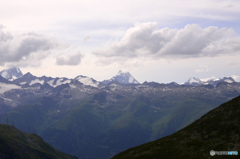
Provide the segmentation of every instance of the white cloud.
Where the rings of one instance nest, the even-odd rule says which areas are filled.
[[[58,47],[59,43],[52,38],[50,38],[46,36],[34,33],[29,33],[17,35],[14,36],[8,32],[4,32],[2,26],[0,29],[0,57],[1,55],[0,61],[0,65],[4,65],[13,63],[21,65],[34,65],[39,64],[41,60],[47,57],[49,52],[54,49]],[[37,60],[33,62],[33,59]]]
[[[82,40],[85,42],[91,38],[90,36],[85,36]]]
[[[240,2],[237,0],[210,0],[201,0],[201,3],[196,3],[196,1],[186,0],[142,0],[139,2],[135,0],[119,0],[111,1],[107,0],[103,1],[90,0],[86,1],[76,0],[62,0],[54,1],[56,0],[49,1],[45,0],[39,1],[21,0],[23,1],[16,1],[13,6],[12,1],[6,1],[2,2],[0,7],[1,13],[1,23],[9,25],[7,26],[14,30],[34,30],[58,29],[72,23],[85,24],[98,21],[96,22],[115,24],[131,24],[135,22],[157,21],[162,22],[168,25],[167,23],[176,23],[180,18],[192,18],[196,19],[198,18],[210,20],[230,21],[239,20],[240,6]],[[9,10],[13,10],[16,12],[9,12]],[[44,13],[42,9],[42,8],[44,8]],[[75,31],[78,31],[78,27]]]
[[[44,35],[31,32],[17,35],[12,35],[12,34],[8,32],[4,32],[4,28],[3,25],[0,25],[0,65],[3,66],[12,66],[25,67],[29,66],[33,67],[40,66],[42,61],[50,56],[58,54],[58,52],[62,52],[68,49],[70,46],[68,43],[59,41],[51,37],[46,36]],[[72,64],[69,65],[72,65],[79,64],[81,58],[80,54],[76,54],[78,55],[70,56],[69,59],[72,60]],[[68,59],[61,57],[59,57],[57,61],[58,64],[68,63]]]
[[[205,66],[202,66],[194,71],[198,72],[208,72],[214,68],[209,68],[206,64]]]
[[[240,76],[234,75],[230,76],[236,81],[239,81],[240,77]]]
[[[157,22],[152,23],[138,23],[133,27],[127,30],[125,34],[121,40],[114,43],[107,49],[99,49],[92,52],[95,55],[101,57],[119,57],[131,59],[131,58],[144,57],[148,58],[149,57],[156,59],[171,58],[187,58],[206,57],[210,57],[219,56],[222,54],[232,54],[239,53],[240,49],[240,37],[234,37],[234,30],[230,28],[222,28],[220,29],[214,26],[203,28],[196,24],[191,24],[186,25],[183,29],[173,29],[167,28],[157,29]]]
[[[238,65],[240,64],[240,62],[238,61],[227,61],[225,65],[223,67],[233,66]]]

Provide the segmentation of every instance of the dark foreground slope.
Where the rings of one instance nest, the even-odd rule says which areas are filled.
[[[113,157],[112,159],[152,159],[159,159],[163,158],[166,159],[184,159],[189,158],[193,159],[214,158],[240,158],[240,155],[234,156],[218,155],[210,156],[210,150],[219,151],[240,151],[240,141],[239,137],[240,133],[240,96],[216,108],[209,112],[193,123],[177,132],[171,135],[152,142],[147,143],[127,150]]]
[[[24,131],[19,130],[12,126],[0,124],[0,158],[3,159],[77,159],[77,157],[74,157],[58,151],[48,144],[42,140],[42,138],[35,134],[28,133],[22,132]]]

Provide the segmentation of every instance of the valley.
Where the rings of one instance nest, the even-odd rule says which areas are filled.
[[[184,84],[178,84],[174,82],[166,84],[151,82],[138,83],[136,79],[129,73],[119,71],[119,73],[111,79],[100,82],[88,77],[80,75],[73,79],[63,78],[41,77],[37,77],[29,73],[20,76],[14,79],[7,79],[0,76],[0,122],[7,125],[7,120],[17,128],[23,131],[38,134],[48,143],[58,150],[85,159],[100,159],[109,158],[129,148],[137,146],[172,134],[192,123],[208,112],[222,104],[240,95],[240,84],[230,77],[204,83],[200,81],[199,84],[190,81]]]

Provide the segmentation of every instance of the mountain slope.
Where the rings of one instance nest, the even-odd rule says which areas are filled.
[[[17,107],[13,109],[5,114],[1,115],[0,118],[1,123],[6,123],[7,117],[10,123],[11,122],[13,121],[15,126],[19,129],[26,132],[29,132],[29,127],[31,132],[34,130],[37,134],[40,134],[43,129],[44,129],[53,123],[58,119],[59,113],[57,110],[59,109],[57,103],[53,98],[49,97],[43,97],[34,104],[30,104],[22,106]]]
[[[177,132],[171,135],[152,142],[147,143],[127,150],[113,157],[112,159],[135,159],[133,158],[142,159],[153,159],[157,158],[159,159],[163,158],[174,159],[197,158],[201,159],[206,158],[210,158],[210,150],[219,151],[235,151],[239,150],[240,146],[239,142],[240,126],[240,96],[239,96],[209,112],[193,123]],[[231,157],[223,155],[219,156],[215,155],[219,158],[224,158]]]
[[[38,159],[75,159],[78,157],[74,157],[58,151],[48,144],[42,140],[42,138],[35,134],[26,133],[20,130],[19,130],[12,126],[0,124],[0,158],[3,159],[16,159],[14,158],[21,159],[33,159],[31,158]]]

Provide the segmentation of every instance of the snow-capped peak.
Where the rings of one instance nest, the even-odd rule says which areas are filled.
[[[228,83],[232,83],[236,81],[231,77],[225,77],[221,80]]]
[[[197,78],[193,77],[188,80],[189,84],[196,83],[201,83],[201,80]]]
[[[84,85],[88,85],[94,87],[98,87],[99,84],[100,83],[95,80],[86,76],[84,76],[80,75],[75,78],[73,79],[76,80],[84,84]]]
[[[9,79],[7,80],[12,81],[22,76],[23,75],[20,69],[15,67],[11,68],[5,70],[2,70],[0,73],[0,75],[6,79]]]
[[[210,78],[201,79],[201,80],[197,78],[194,77],[189,79],[188,81],[183,84],[186,85],[190,85],[194,86],[209,85],[215,86],[219,83],[221,82],[232,83],[236,81],[231,77],[215,78],[214,76]]]
[[[111,80],[105,80],[102,82],[106,84],[112,81],[116,81],[123,84],[139,84],[139,82],[127,71],[125,71],[119,70],[118,74],[110,79]]]
[[[183,84],[185,85],[189,85],[196,86],[201,85],[202,81],[200,79],[193,77],[191,79],[190,77],[188,81]]]
[[[118,75],[121,76],[119,75],[124,76],[129,76],[131,74],[127,71],[119,70],[118,74],[116,75]]]

